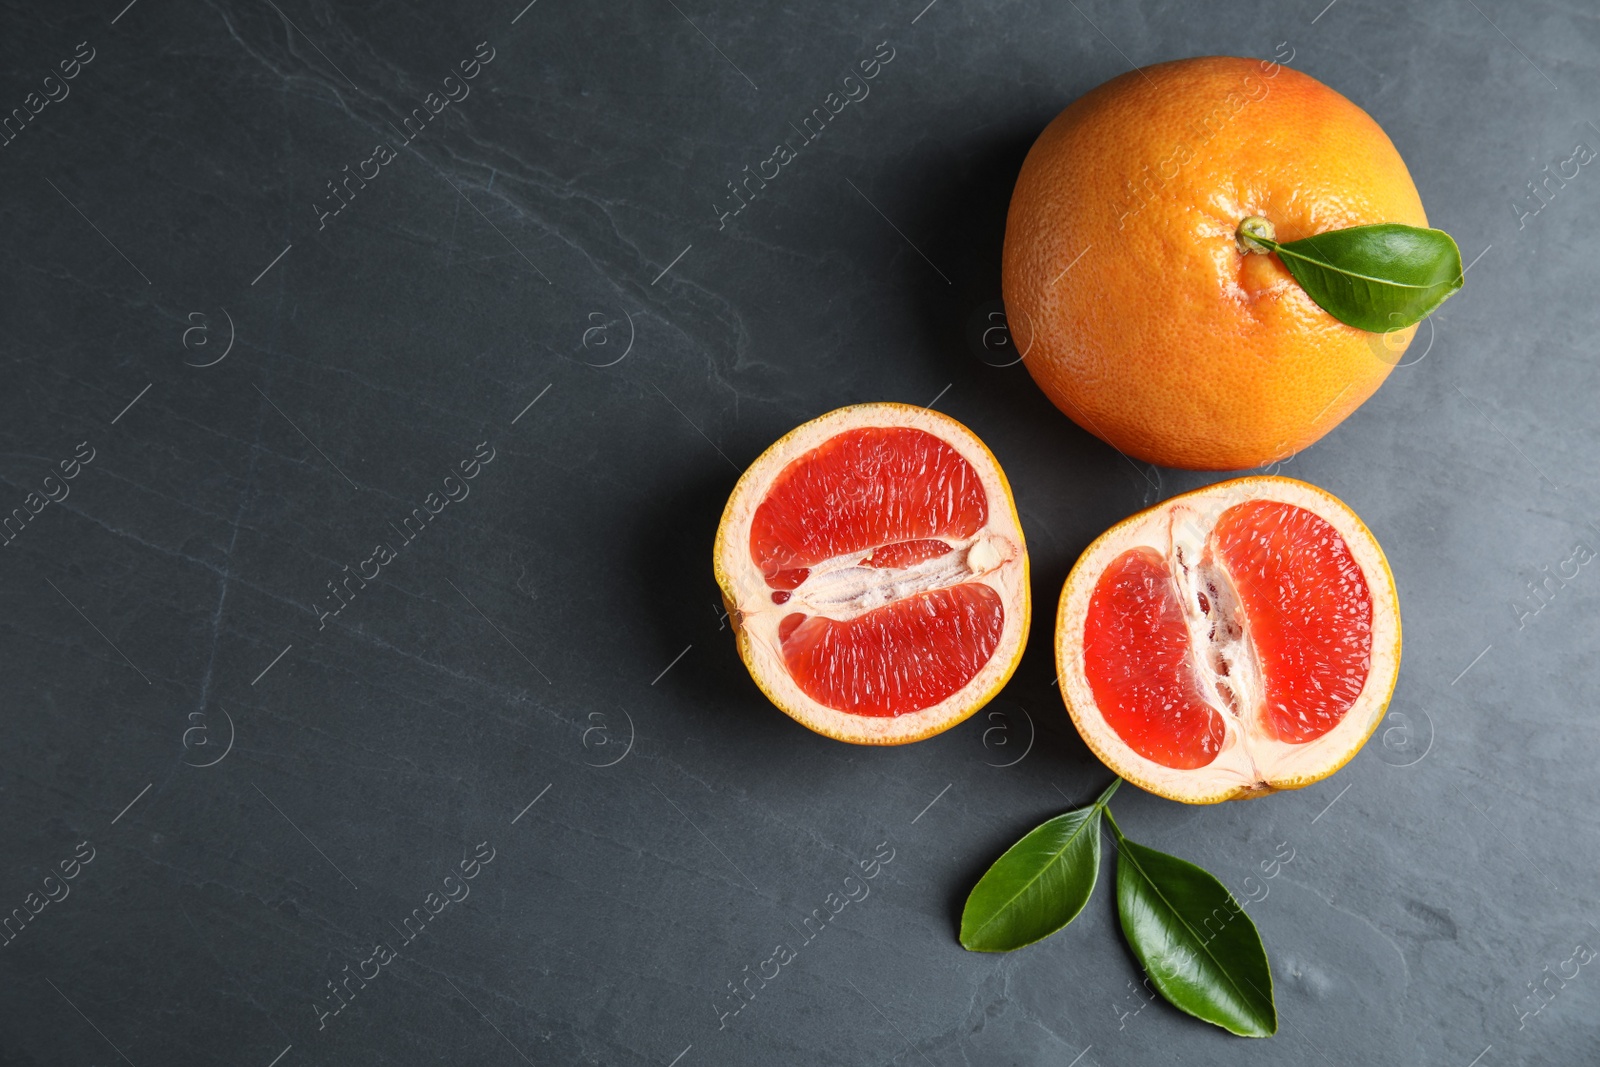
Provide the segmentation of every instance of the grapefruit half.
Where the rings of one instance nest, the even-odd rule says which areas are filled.
[[[1396,683],[1401,653],[1401,620],[1392,575],[1378,542],[1357,516],[1337,498],[1311,485],[1281,477],[1247,477],[1181,495],[1117,524],[1090,545],[1069,574],[1061,595],[1056,633],[1058,675],[1067,708],[1086,743],[1116,774],[1150,792],[1187,803],[1212,803],[1307,786],[1335,772],[1356,754],[1380,722]]]
[[[1012,674],[1024,648],[1030,619],[1028,567],[1023,535],[1007,481],[993,454],[961,423],[931,410],[890,402],[844,407],[798,427],[768,448],[742,476],[726,506],[714,546],[714,567],[741,656],[758,687],[785,713],[820,734],[859,744],[901,744],[931,736],[964,720],[995,696]]]

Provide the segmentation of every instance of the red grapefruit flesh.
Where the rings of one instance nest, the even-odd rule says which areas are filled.
[[[1286,478],[1246,478],[1187,494],[1133,517],[1102,536],[1081,558],[1064,588],[1056,636],[1063,692],[1080,732],[1111,769],[1147,789],[1182,801],[1205,802],[1304,786],[1334,771],[1358,751],[1381,717],[1398,674],[1400,618],[1390,572],[1376,541],[1350,510],[1325,492]]]
[[[1111,728],[1140,755],[1169,767],[1191,769],[1209,764],[1219,750],[1225,732],[1221,716],[1204,701],[1190,657],[1190,643],[1176,589],[1164,560],[1151,548],[1127,550],[1109,566],[1096,586],[1085,627],[1084,650],[1087,674],[1095,696]]]
[[[1221,518],[1213,535],[1214,549],[1240,599],[1265,680],[1266,727],[1281,740],[1292,743],[1311,742],[1336,727],[1360,695],[1369,672],[1372,648],[1372,605],[1370,589],[1348,546],[1328,521],[1305,509],[1278,502],[1257,502],[1231,507]]]
[[[842,409],[798,428],[770,448],[742,478],[725,511],[715,550],[716,571],[739,636],[739,649],[756,682],[780,708],[820,733],[860,743],[896,743],[918,739],[958,723],[990,699],[1009,676],[1024,644],[1029,612],[1024,544],[1007,484],[993,456],[967,428],[938,413],[896,404],[871,404]]]
[[[806,695],[825,706],[859,715],[894,716],[936,705],[968,684],[992,656],[1004,629],[1004,608],[999,596],[987,586],[971,583],[924,593],[880,608],[849,622],[791,614],[780,626],[783,655],[791,675]],[[800,621],[785,633],[790,620]]]

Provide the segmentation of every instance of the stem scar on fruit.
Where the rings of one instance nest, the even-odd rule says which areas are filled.
[[[1236,231],[1236,242],[1241,253],[1269,254],[1273,249],[1276,239],[1275,227],[1267,218],[1252,215],[1241,220]]]

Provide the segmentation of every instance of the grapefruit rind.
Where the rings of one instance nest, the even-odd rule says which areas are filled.
[[[893,745],[924,739],[963,722],[999,694],[1014,672],[1025,648],[1032,617],[1028,562],[1022,529],[1008,481],[993,454],[973,432],[950,416],[912,405],[882,402],[846,406],[799,426],[770,446],[741,476],[725,508],[714,544],[714,572],[736,639],[740,656],[761,692],[784,713],[814,731],[837,740],[866,745]],[[791,676],[777,641],[777,627],[786,612],[774,609],[767,583],[749,556],[750,532],[756,510],[777,477],[789,463],[846,430],[868,427],[911,427],[933,434],[958,452],[978,474],[987,496],[989,516],[984,531],[1015,544],[1018,556],[978,580],[998,591],[1007,614],[999,643],[986,663],[965,685],[937,704],[893,717],[857,715],[827,707],[808,697]]]
[[[1064,585],[1058,608],[1056,635],[1057,672],[1064,701],[1081,737],[1101,761],[1122,778],[1147,791],[1182,803],[1207,804],[1302,788],[1328,777],[1356,755],[1382,720],[1396,684],[1401,656],[1401,620],[1392,572],[1378,542],[1356,514],[1330,493],[1297,480],[1272,475],[1234,479],[1175,497],[1120,522],[1095,540],[1076,562]],[[1117,735],[1100,711],[1086,674],[1083,636],[1088,606],[1100,575],[1124,552],[1143,545],[1168,553],[1171,542],[1169,519],[1175,508],[1188,508],[1198,526],[1208,531],[1229,507],[1250,501],[1278,501],[1307,509],[1328,522],[1342,537],[1366,579],[1372,599],[1371,662],[1363,688],[1338,725],[1316,740],[1295,745],[1256,733],[1245,739],[1236,720],[1225,715],[1227,732],[1217,757],[1205,767],[1184,770],[1165,766],[1139,754]]]

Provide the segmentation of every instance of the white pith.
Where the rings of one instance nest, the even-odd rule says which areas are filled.
[[[1303,786],[1332,772],[1354,755],[1380,722],[1398,674],[1400,626],[1398,606],[1381,548],[1357,517],[1336,498],[1312,486],[1286,478],[1254,477],[1226,482],[1177,497],[1121,523],[1093,543],[1076,564],[1063,590],[1057,626],[1057,663],[1065,701],[1082,736],[1113,771],[1141,787],[1173,799],[1195,803],[1238,798]],[[1234,505],[1257,500],[1280,501],[1308,509],[1330,523],[1345,542],[1366,579],[1372,600],[1372,646],[1369,670],[1362,691],[1338,725],[1318,739],[1299,745],[1272,738],[1261,726],[1264,687],[1249,631],[1225,572],[1205,557],[1205,541],[1223,513]],[[1094,587],[1109,564],[1130,549],[1150,546],[1165,557],[1178,586],[1197,678],[1206,701],[1221,715],[1225,731],[1220,751],[1210,765],[1190,770],[1169,768],[1144,757],[1123,742],[1101,715],[1085,673],[1083,629]],[[1206,592],[1210,611],[1201,610],[1199,592]]]
[[[1253,641],[1230,576],[1206,551],[1206,538],[1210,528],[1192,508],[1174,504],[1168,515],[1167,565],[1177,587],[1189,638],[1190,654],[1203,698],[1238,729],[1244,715],[1259,711],[1263,702],[1264,684]]]
[[[779,708],[811,728],[832,737],[861,744],[889,744],[929,735],[955,724],[983,706],[977,696],[996,693],[1013,670],[1026,638],[1029,610],[1025,542],[1003,473],[983,443],[959,422],[933,411],[900,404],[862,404],[834,411],[796,429],[769,448],[743,475],[724,512],[716,547],[716,571],[745,662],[760,687]],[[750,554],[750,531],[755,512],[780,472],[791,462],[841,432],[866,427],[909,427],[929,431],[958,452],[978,475],[988,502],[988,522],[968,539],[942,538],[952,550],[909,567],[877,568],[861,565],[873,549],[842,555],[812,566],[806,580],[780,605]],[[862,716],[827,707],[811,699],[789,676],[777,635],[782,620],[794,612],[846,621],[906,597],[970,582],[985,584],[998,593],[1006,616],[999,643],[988,661],[966,685],[934,706],[894,717]]]
[[[1000,536],[984,531],[966,540],[944,539],[952,548],[947,553],[908,567],[874,567],[862,563],[871,553],[853,552],[813,565],[807,578],[781,606],[770,601],[757,611],[776,611],[781,617],[797,611],[844,622],[896,601],[937,589],[946,588],[989,575],[1020,554],[1019,547]]]

